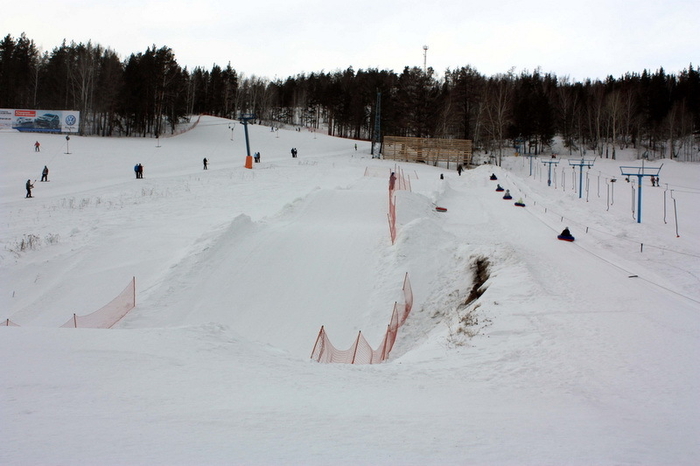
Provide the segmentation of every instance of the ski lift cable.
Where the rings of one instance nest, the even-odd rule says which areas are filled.
[[[617,240],[635,244],[639,244],[641,241],[623,237],[618,237],[615,233],[611,233],[606,231],[590,227],[564,215],[548,207],[544,207],[546,213],[548,213],[560,218],[562,223],[566,219],[568,224],[576,225],[581,228],[586,230],[586,233],[592,232],[612,237]],[[700,255],[690,253],[668,248],[661,246],[651,245],[644,243],[645,247],[650,247],[656,249],[692,257],[700,257]],[[556,232],[558,231],[556,228],[552,227],[536,215],[532,209],[527,209],[528,212],[544,224]],[[522,192],[519,188],[516,183],[513,183],[516,189]],[[512,183],[512,179],[508,181]]]
[[[640,276],[617,264],[574,242],[573,246],[606,263],[628,275],[628,277],[632,277],[637,278],[657,287],[693,302],[700,304],[700,300],[698,300],[653,281]],[[527,210],[527,212],[546,226],[554,231],[558,231],[549,225],[541,219],[530,210]],[[676,252],[675,250],[670,252]]]

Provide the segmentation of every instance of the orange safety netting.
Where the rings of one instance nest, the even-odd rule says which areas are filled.
[[[396,239],[397,232],[396,225],[396,205],[393,191],[389,191],[389,211],[387,215],[388,217],[390,232],[390,236],[392,244],[394,244]]]
[[[166,138],[176,136],[182,134],[191,130],[195,128],[199,123],[202,115],[198,115],[197,119],[194,123],[189,126],[172,132],[172,134],[166,134],[161,137]]]
[[[61,326],[61,328],[110,328],[113,326],[135,307],[135,277],[131,281],[127,286],[120,294],[109,303],[98,310],[84,316],[77,316],[75,313],[71,319]]]
[[[389,180],[389,208],[388,217],[391,241],[394,245],[397,236],[396,217],[396,213],[395,190],[404,190],[411,191],[410,178],[406,176],[400,167],[396,167],[395,171],[391,172]]]
[[[0,326],[14,326],[19,327],[19,325],[13,322],[9,319],[7,319],[1,323]]]
[[[398,330],[406,320],[411,310],[413,303],[413,295],[409,279],[406,272],[403,287],[403,292],[406,304],[402,305],[395,303],[390,322],[384,337],[381,343],[376,350],[372,348],[360,331],[354,343],[348,350],[339,350],[333,346],[325,331],[324,325],[320,330],[310,358],[316,361],[324,363],[371,364],[382,362],[387,359],[397,337]]]

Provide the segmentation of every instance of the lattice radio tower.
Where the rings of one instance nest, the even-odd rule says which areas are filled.
[[[381,92],[377,89],[377,98],[375,112],[375,116],[374,131],[372,143],[371,148],[371,155],[375,158],[380,158],[381,150]],[[375,152],[375,147],[376,149],[376,155]]]

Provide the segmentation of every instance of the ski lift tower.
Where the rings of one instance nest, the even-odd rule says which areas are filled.
[[[248,127],[247,129],[248,121],[253,120],[256,118],[254,114],[242,114],[239,119],[241,123],[244,127],[245,133],[245,138],[247,154],[247,158],[251,157],[249,144]]]
[[[645,176],[656,177],[658,180],[659,173],[663,165],[663,163],[658,167],[645,167],[643,159],[641,167],[627,166],[620,166],[621,174],[622,175],[628,178],[631,176],[637,176],[638,180],[637,213],[637,223],[641,223],[642,201],[642,181]]]
[[[574,162],[571,158],[569,161],[570,166],[578,166],[580,171],[579,176],[579,198],[582,198],[582,185],[583,179],[582,174],[582,170],[585,165],[588,168],[592,167],[595,159],[591,160],[586,160],[583,158],[580,159],[582,160]]]
[[[548,186],[551,186],[551,178],[552,164],[556,165],[560,162],[553,157],[551,160],[542,160],[542,163],[548,165]]]
[[[528,154],[524,156],[529,158],[529,176],[532,176],[533,168],[533,159],[538,157],[534,154]]]

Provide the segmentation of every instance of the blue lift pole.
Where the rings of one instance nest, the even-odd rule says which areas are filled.
[[[548,186],[551,186],[551,176],[552,164],[558,165],[559,161],[557,160],[544,160],[541,162],[548,165]]]
[[[532,161],[534,160],[532,159],[537,157],[537,155],[533,155],[529,154],[526,156],[529,158],[530,164],[530,171],[529,176],[532,176],[532,172],[533,164]]]
[[[621,174],[629,179],[630,176],[637,176],[638,182],[637,223],[641,223],[642,203],[642,190],[643,180],[644,176],[655,177],[658,179],[659,173],[663,165],[656,167],[644,167],[644,162],[642,159],[642,167],[624,166],[620,166]]]
[[[250,152],[249,141],[248,130],[247,126],[249,120],[252,120],[256,118],[254,114],[243,114],[240,118],[242,124],[243,124],[245,132],[245,136],[247,155],[249,157],[251,156]]]
[[[584,166],[589,168],[593,166],[595,160],[586,160],[582,158],[579,162],[573,162],[573,160],[569,159],[570,166],[578,166],[580,170],[579,179],[579,198],[582,198],[582,190],[583,183],[582,170]]]

